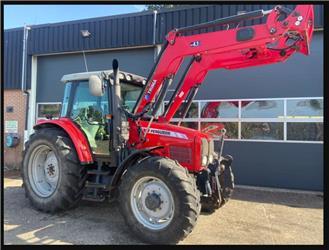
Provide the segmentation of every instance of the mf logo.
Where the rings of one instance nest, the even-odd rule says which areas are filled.
[[[200,45],[200,41],[194,41],[190,43],[190,46],[193,47],[198,47]]]

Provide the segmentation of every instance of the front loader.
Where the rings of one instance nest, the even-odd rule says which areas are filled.
[[[209,70],[220,69],[232,70],[275,63],[283,62],[296,52],[308,55],[313,31],[313,5],[299,5],[293,10],[280,6],[268,11],[261,10],[224,18],[201,24],[172,30],[168,34],[155,64],[147,78],[120,70],[118,61],[114,59],[112,70],[78,73],[63,76],[62,81],[65,85],[65,90],[60,119],[40,120],[34,127],[35,133],[31,135],[25,146],[22,173],[23,182],[26,194],[35,208],[42,211],[51,213],[75,207],[81,199],[101,202],[106,201],[119,200],[120,209],[129,228],[142,240],[152,243],[175,243],[185,238],[193,229],[201,210],[212,212],[226,203],[232,194],[234,181],[231,156],[222,154],[223,150],[225,129],[221,128],[219,147],[215,149],[214,138],[210,132],[213,128],[198,131],[169,123],[171,119],[179,110],[180,118],[184,119],[191,104]],[[164,108],[163,102],[179,68],[184,60],[189,60],[188,64],[167,106]],[[266,23],[250,26],[243,26],[244,21],[266,17]],[[215,28],[224,26],[229,28],[221,30]],[[197,34],[190,34],[197,30],[204,31]]]

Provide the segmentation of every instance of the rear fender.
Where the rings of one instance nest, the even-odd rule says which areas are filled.
[[[67,118],[59,118],[61,119],[51,120],[41,120],[34,126],[34,130],[38,130],[47,127],[56,127],[61,129],[65,131],[68,135],[72,141],[75,147],[79,160],[82,165],[90,164],[94,162],[92,151],[89,144],[88,140],[83,131],[71,120]]]

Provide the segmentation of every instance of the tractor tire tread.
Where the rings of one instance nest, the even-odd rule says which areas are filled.
[[[23,159],[22,170],[21,172],[26,195],[29,199],[33,207],[42,212],[53,213],[64,210],[70,209],[76,206],[82,197],[85,182],[87,177],[87,173],[82,165],[80,165],[73,143],[65,132],[58,128],[43,128],[38,130],[32,135],[31,135],[23,153]],[[60,176],[58,186],[54,193],[50,197],[42,198],[34,192],[29,182],[28,173],[28,162],[30,154],[35,146],[42,144],[45,140],[55,153],[56,154],[60,170]]]
[[[119,196],[120,211],[122,212],[128,226],[144,241],[156,244],[174,244],[183,239],[191,232],[195,225],[200,212],[200,194],[196,187],[196,182],[194,177],[183,167],[175,161],[171,159],[157,156],[153,156],[143,161],[140,164],[132,165],[122,177],[122,182],[119,188],[120,195]],[[166,183],[172,192],[174,199],[174,203],[179,204],[174,207],[180,211],[174,214],[174,217],[169,225],[160,232],[153,231],[145,227],[136,220],[130,206],[130,193],[133,185],[139,177],[145,176],[149,174],[152,174]]]

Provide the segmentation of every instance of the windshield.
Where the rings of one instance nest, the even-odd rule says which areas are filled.
[[[123,83],[121,85],[121,89],[122,105],[131,112],[132,112],[140,95],[142,90],[142,86],[135,85],[131,84]]]
[[[78,100],[78,102],[81,109],[81,104],[83,107],[91,105],[89,104],[91,103],[100,105],[103,112],[109,112],[107,106],[108,102],[107,97],[107,93],[101,97],[95,97],[90,94],[89,89],[88,80],[83,81],[75,82],[70,82],[66,83],[61,113],[61,117],[69,116],[78,112],[77,107],[73,107],[71,111],[70,110],[71,114],[67,114],[69,100],[71,95],[75,95],[74,96],[75,101],[71,104],[76,105]],[[121,87],[122,105],[131,112],[132,112],[136,104],[136,102],[141,93],[143,86],[122,82]],[[71,91],[74,85],[75,91]]]

